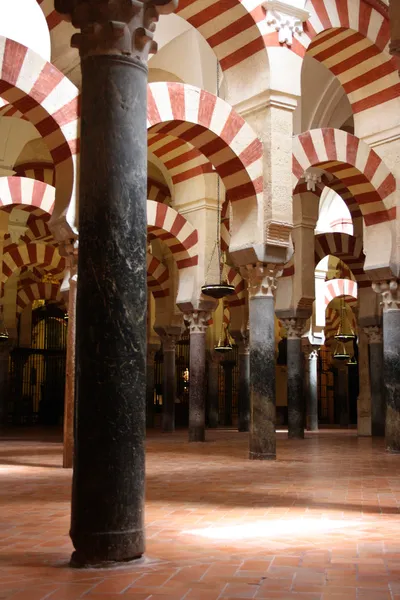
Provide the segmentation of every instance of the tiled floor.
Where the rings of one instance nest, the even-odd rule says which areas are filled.
[[[208,443],[187,445],[185,431],[172,435],[150,434],[147,443],[147,555],[142,563],[110,571],[70,570],[67,563],[72,549],[68,536],[71,471],[61,469],[61,445],[46,434],[37,441],[3,436],[0,440],[0,600],[71,600],[82,598],[89,600],[109,600],[122,597],[131,600],[225,600],[246,598],[292,600],[400,600],[400,457],[385,454],[382,441],[357,438],[354,433],[335,431],[310,435],[303,441],[287,441],[285,434],[278,434],[278,459],[275,463],[247,461],[247,435],[229,431],[208,431]]]

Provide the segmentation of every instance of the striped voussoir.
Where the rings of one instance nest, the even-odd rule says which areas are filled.
[[[149,239],[158,239],[164,242],[168,246],[176,261],[178,269],[182,269],[198,265],[198,232],[183,216],[169,206],[151,200],[147,200],[147,217],[148,235]]]
[[[40,215],[44,213],[51,215],[53,211],[55,198],[55,188],[51,185],[28,177],[12,176],[7,177],[0,177],[0,208],[11,207],[14,205],[24,205],[38,210],[35,214]],[[34,215],[36,210],[31,211]]]
[[[54,164],[57,184],[57,196],[61,207],[67,207],[75,193],[76,179],[75,175],[77,154],[79,150],[79,118],[78,109],[79,92],[75,85],[55,67],[46,61],[33,51],[14,41],[0,36],[0,95],[24,115],[36,128],[48,147]]]
[[[12,273],[24,266],[35,266],[40,269],[44,269],[47,273],[55,274],[63,272],[66,266],[65,258],[61,257],[56,247],[44,244],[24,244],[12,247],[9,251],[3,253],[3,261],[1,279],[2,288]]]
[[[169,272],[167,267],[157,258],[148,252],[147,255],[147,283],[150,290],[155,298],[165,297],[169,296]]]
[[[295,137],[293,143],[293,186],[295,190],[299,180],[303,177],[306,170],[312,166],[317,166],[331,174],[343,184],[351,192],[359,206],[366,226],[396,219],[396,207],[395,202],[396,180],[383,161],[374,150],[358,138],[346,132],[329,128],[308,131]]]
[[[242,306],[246,304],[246,283],[242,276],[238,272],[234,267],[229,267],[227,274],[227,280],[230,285],[234,286],[234,294],[228,297],[226,301],[230,307]]]
[[[329,224],[329,227],[330,231],[339,233],[343,233],[348,235],[352,235],[351,233],[353,230],[353,223],[352,219],[340,218],[332,220]]]
[[[169,188],[165,184],[161,183],[154,179],[149,177],[147,181],[147,199],[156,201],[157,202],[169,204],[171,200],[171,194]]]
[[[55,171],[53,163],[39,162],[31,162],[27,163],[23,163],[13,166],[17,176],[21,177],[25,177],[39,181],[50,185],[55,186]]]
[[[21,314],[25,308],[27,306],[31,304],[36,300],[46,300],[56,302],[60,304],[64,302],[60,291],[60,284],[52,283],[35,282],[33,283],[26,284],[17,291],[16,308],[17,315]]]
[[[335,298],[340,297],[350,297],[356,300],[358,296],[357,283],[349,279],[333,279],[325,282],[325,289],[324,298],[325,306],[328,306],[331,301]]]
[[[229,209],[229,202],[225,201],[222,207],[221,212],[221,221],[220,228],[221,247],[222,251],[226,252],[229,248],[230,240],[230,232]]]
[[[148,127],[154,153],[154,138],[158,139],[159,158],[172,169],[172,160],[175,168],[183,169],[179,161],[188,159],[188,148],[186,143],[190,144],[196,152],[193,159],[196,164],[192,171],[191,176],[212,172],[211,164],[220,176],[225,186],[227,200],[231,202],[243,200],[257,202],[257,196],[263,189],[262,159],[263,153],[262,144],[252,129],[236,112],[228,103],[214,95],[193,86],[179,83],[157,82],[148,85]],[[166,148],[168,152],[164,152],[163,136],[167,136]],[[176,148],[171,142],[170,138],[176,138]]]
[[[350,269],[360,287],[370,287],[370,281],[364,270],[365,256],[363,252],[363,244],[362,239],[345,233],[331,232],[315,235],[315,266],[326,256],[331,255],[341,259]]]
[[[304,31],[301,35],[295,34],[296,42],[291,48],[300,55],[306,53],[322,63],[338,78],[349,99],[354,114],[360,113],[376,106],[382,106],[387,103],[397,102],[400,90],[395,62],[389,53],[390,31],[387,10],[381,10],[377,2],[375,6],[364,0],[340,0],[325,2],[321,0],[309,0],[305,6],[311,15],[304,27]],[[298,45],[302,46],[303,52],[299,51]]]

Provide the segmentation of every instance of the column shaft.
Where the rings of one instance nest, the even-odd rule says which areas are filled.
[[[75,365],[76,321],[76,303],[77,287],[76,274],[70,278],[69,284],[70,286],[68,304],[68,323],[67,342],[66,365],[65,390],[64,407],[63,438],[63,468],[72,468],[73,464],[74,444],[74,424],[75,402]]]
[[[211,357],[208,363],[208,396],[207,400],[208,414],[208,425],[210,428],[214,428],[218,427],[219,421],[219,380],[218,382],[219,374],[219,362],[213,357]]]
[[[165,432],[173,432],[175,429],[175,408],[176,386],[175,359],[175,343],[171,344],[165,344],[163,353],[164,359],[163,380],[163,401],[162,424],[162,430]]]
[[[144,550],[144,461],[146,374],[146,309],[147,305],[146,248],[147,225],[146,210],[147,164],[146,100],[147,69],[138,59],[111,54],[89,56],[82,61],[82,121],[80,179],[80,228],[77,309],[77,397],[76,441],[72,498],[71,537],[76,550],[72,560],[75,565],[97,565],[112,561],[124,561],[140,557]]]
[[[238,402],[238,428],[239,432],[248,432],[250,429],[250,352],[248,346],[242,349],[239,349],[239,379]]]
[[[250,444],[249,455],[250,459],[272,460],[276,459],[276,442],[275,425],[276,415],[275,392],[275,363],[274,296],[252,296],[249,301],[250,347],[250,375],[251,409]]]
[[[148,349],[147,352],[146,391],[146,428],[154,428],[155,424],[155,411],[154,398],[155,376],[154,368],[155,366],[155,355],[156,351],[153,349]]]
[[[190,370],[189,393],[189,442],[205,442],[205,391],[206,381],[205,364],[206,342],[206,335],[205,331],[190,331]]]
[[[288,404],[288,438],[304,438],[304,406],[303,383],[303,366],[301,340],[300,336],[292,339],[288,338],[287,343],[287,382]]]
[[[339,411],[339,423],[341,427],[348,427],[349,423],[348,395],[348,381],[347,366],[343,365],[338,368],[337,391],[337,399]]]
[[[383,382],[383,344],[381,340],[380,342],[370,343],[369,346],[370,372],[371,398],[371,418],[372,436],[385,436],[385,421],[386,411]]]
[[[318,431],[318,355],[317,351],[311,351],[309,358],[309,369],[308,392],[307,413],[308,427],[310,431]]]
[[[383,310],[383,356],[384,364],[383,375],[386,394],[386,422],[385,435],[386,447],[389,452],[400,453],[400,373],[399,369],[400,359],[400,309],[395,310]]]
[[[232,426],[232,406],[233,394],[232,396],[233,388],[233,371],[234,363],[228,362],[223,362],[224,376],[224,426]]]

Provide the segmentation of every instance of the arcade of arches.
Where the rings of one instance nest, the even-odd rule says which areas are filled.
[[[58,580],[23,533],[10,534],[7,526],[16,518],[9,503],[0,524],[0,550],[13,548],[4,571],[0,563],[0,598],[106,598],[128,591],[132,598],[392,598],[400,598],[400,553],[391,533],[356,531],[356,545],[343,533],[343,549],[332,529],[313,540],[313,509],[324,522],[336,511],[373,530],[372,506],[398,534],[400,455],[400,180],[400,4],[384,0],[21,0],[18,12],[15,0],[2,0],[0,30],[0,428],[0,475],[12,498],[17,480],[36,496],[40,481],[55,485],[43,464],[21,463],[14,457],[35,452],[51,455],[50,469],[62,458],[62,511],[70,508],[65,495],[73,466],[71,519],[72,567],[104,567],[137,560],[146,552],[155,564],[136,562],[121,577],[91,576],[95,591],[72,570],[71,589],[45,588]],[[6,578],[27,566],[7,539],[22,534],[33,564],[43,567],[41,586],[30,595],[29,572],[25,584]],[[183,530],[170,538],[180,514],[190,530],[201,522],[214,542],[199,554]],[[289,511],[293,507],[291,525],[281,520],[281,535],[288,526],[296,542],[272,534],[265,523]],[[64,514],[47,546],[63,561],[66,553],[54,538],[66,535]],[[157,485],[160,464],[183,484],[168,496],[169,479]],[[218,300],[203,292],[204,285],[229,284],[231,292]],[[211,516],[213,501],[227,509],[217,524]],[[235,506],[245,507],[248,485],[251,489],[250,509],[235,516]],[[41,510],[36,506],[24,523],[29,530]],[[190,567],[176,587],[163,584]],[[305,530],[298,529],[296,507],[302,507]],[[257,526],[257,509],[263,507],[264,525]],[[330,585],[337,564],[340,586]],[[230,535],[218,537],[225,518]],[[51,444],[62,429],[63,447]],[[150,508],[145,512],[146,470]],[[349,334],[343,344],[337,337],[338,330]],[[234,533],[247,523],[246,535]],[[46,504],[43,519],[53,514]]]

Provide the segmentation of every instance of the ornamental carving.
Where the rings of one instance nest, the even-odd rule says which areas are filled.
[[[377,343],[382,344],[383,342],[383,337],[382,328],[376,325],[377,326],[369,326],[364,328],[364,331],[368,338],[369,344],[373,344]]]
[[[249,298],[262,297],[273,297],[277,286],[277,280],[283,271],[283,265],[257,263],[254,265],[247,265],[246,268],[241,268],[241,273],[248,281]]]
[[[208,322],[210,321],[211,317],[211,313],[207,311],[198,311],[196,310],[191,313],[186,313],[184,317],[186,323],[187,323],[190,333],[190,334],[201,333],[205,334],[208,326]]]
[[[130,56],[146,63],[149,54],[157,52],[157,45],[153,38],[157,22],[160,14],[168,14],[174,11],[178,4],[178,0],[55,0],[55,10],[72,23],[74,27],[82,31],[73,35],[71,41],[72,47],[78,48],[82,58],[93,55],[119,55]]]
[[[282,325],[286,329],[287,333],[287,339],[300,339],[305,331],[305,327],[307,322],[305,319],[295,318],[288,318],[284,319],[281,319]]]
[[[377,293],[382,295],[382,300],[381,304],[384,311],[395,310],[400,310],[400,298],[399,285],[397,280],[391,280],[372,284],[373,290]]]
[[[178,335],[170,334],[166,333],[162,335],[161,336],[162,346],[163,348],[163,352],[175,352],[176,347],[176,343],[178,340],[180,336]]]
[[[293,42],[293,36],[295,33],[299,35],[303,34],[303,23],[308,20],[310,15],[309,12],[300,8],[296,7],[289,3],[281,0],[268,0],[262,4],[266,11],[266,21],[268,26],[274,29],[278,32],[279,43],[291,46]]]

